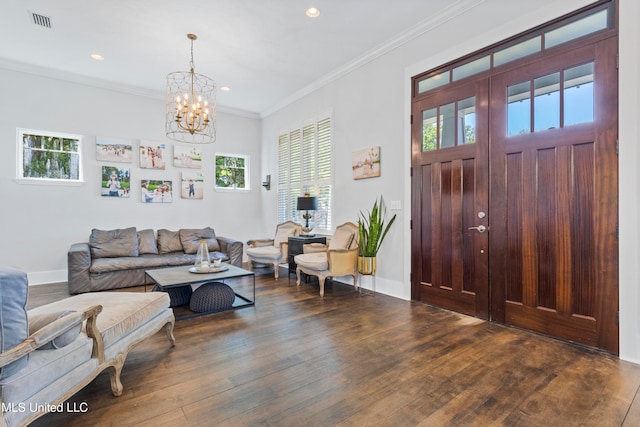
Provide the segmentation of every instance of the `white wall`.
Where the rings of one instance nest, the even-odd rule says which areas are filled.
[[[636,0],[621,0],[619,6],[620,41],[619,46],[619,178],[619,211],[620,241],[619,246],[620,296],[620,358],[640,364],[640,293],[637,286],[640,281],[640,226],[638,218],[640,217],[640,201],[638,191],[640,187],[640,175],[638,169],[640,162],[639,136],[640,132],[640,86],[639,82],[640,72],[640,57],[637,50],[640,45],[640,32],[638,28],[638,18],[640,18],[640,3]]]
[[[409,121],[411,101],[410,80],[412,76],[556,18],[593,2],[589,0],[551,0],[532,2],[511,2],[496,0],[465,3],[473,7],[458,16],[437,22],[421,35],[381,55],[372,55],[357,68],[331,79],[325,85],[267,116],[262,122],[263,165],[274,175],[277,165],[277,134],[324,111],[332,110],[334,126],[335,224],[356,219],[359,210],[368,209],[377,195],[383,195],[388,204],[398,199],[402,206],[399,217],[381,251],[376,287],[380,292],[406,299],[410,299],[410,176],[410,130]],[[637,288],[639,279],[640,237],[638,195],[640,152],[637,147],[640,131],[637,119],[640,115],[638,78],[640,71],[637,47],[640,43],[636,20],[640,16],[639,5],[635,0],[620,0],[621,61],[620,65],[620,100],[620,192],[626,196],[620,199],[621,222],[620,261],[621,338],[620,358],[640,363],[640,294]],[[356,181],[351,179],[350,166],[351,152],[369,146],[381,146],[382,177]],[[264,199],[267,214],[274,212],[268,221],[275,222],[276,193],[272,193]]]
[[[261,218],[260,195],[263,190],[260,184],[260,118],[218,112],[217,142],[203,146],[205,187],[204,200],[181,199],[178,191],[181,172],[195,171],[195,169],[175,168],[169,158],[166,170],[140,169],[137,148],[141,139],[167,144],[165,156],[170,158],[177,143],[164,136],[164,98],[142,96],[1,68],[0,74],[5,102],[0,115],[0,257],[2,264],[27,271],[31,284],[66,281],[66,257],[70,243],[87,241],[92,228],[107,229],[129,227],[177,230],[181,228],[212,226],[218,235],[235,238],[244,241],[264,231],[253,224],[252,218]],[[83,135],[84,185],[77,187],[16,184],[16,128],[23,128]],[[112,163],[124,167],[131,166],[131,198],[113,198],[100,196],[101,166],[113,164],[95,161],[95,136],[131,139],[134,146],[134,160],[132,164]],[[214,190],[214,155],[215,151],[250,155],[251,164],[251,192],[218,192]],[[140,179],[171,179],[175,187],[173,204],[145,204],[141,202]]]

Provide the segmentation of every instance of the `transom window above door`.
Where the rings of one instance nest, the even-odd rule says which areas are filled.
[[[476,139],[476,102],[475,97],[470,97],[450,103],[442,105],[423,111],[422,116],[423,126],[422,151],[428,151],[468,144],[475,143]]]

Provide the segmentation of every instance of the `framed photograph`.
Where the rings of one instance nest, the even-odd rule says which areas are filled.
[[[101,161],[132,163],[133,155],[133,147],[131,141],[118,139],[98,137],[96,139],[96,160]]]
[[[204,181],[202,173],[198,172],[183,172],[181,179],[181,197],[187,199],[203,199]]]
[[[144,203],[170,203],[173,201],[172,188],[172,181],[162,180],[141,180],[141,194],[142,192],[141,201]]]
[[[18,165],[16,177],[19,181],[35,183],[44,182],[73,185],[83,182],[81,154],[82,144],[82,136],[68,134],[17,128],[17,141]]]
[[[130,168],[121,168],[117,166],[102,166],[101,171],[101,196],[128,198],[130,194]]]
[[[150,141],[141,141],[139,152],[140,152],[140,167],[148,169],[158,169],[163,170],[166,168],[165,155],[165,144],[157,143]]]
[[[360,179],[376,177],[380,177],[380,146],[376,147],[372,147],[356,151],[352,153],[352,174],[353,179]]]
[[[201,169],[202,165],[202,159],[201,148],[197,146],[192,146],[188,147],[176,145],[175,144],[174,149],[173,163],[175,167],[192,168],[197,169]]]

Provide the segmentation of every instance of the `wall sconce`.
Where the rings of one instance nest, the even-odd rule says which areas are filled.
[[[262,185],[266,190],[270,190],[271,180],[271,175],[266,175],[265,181],[262,182]]]

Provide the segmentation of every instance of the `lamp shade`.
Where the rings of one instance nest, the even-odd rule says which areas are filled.
[[[303,197],[298,197],[297,200],[297,210],[317,210],[317,201],[316,197],[305,196]]]

